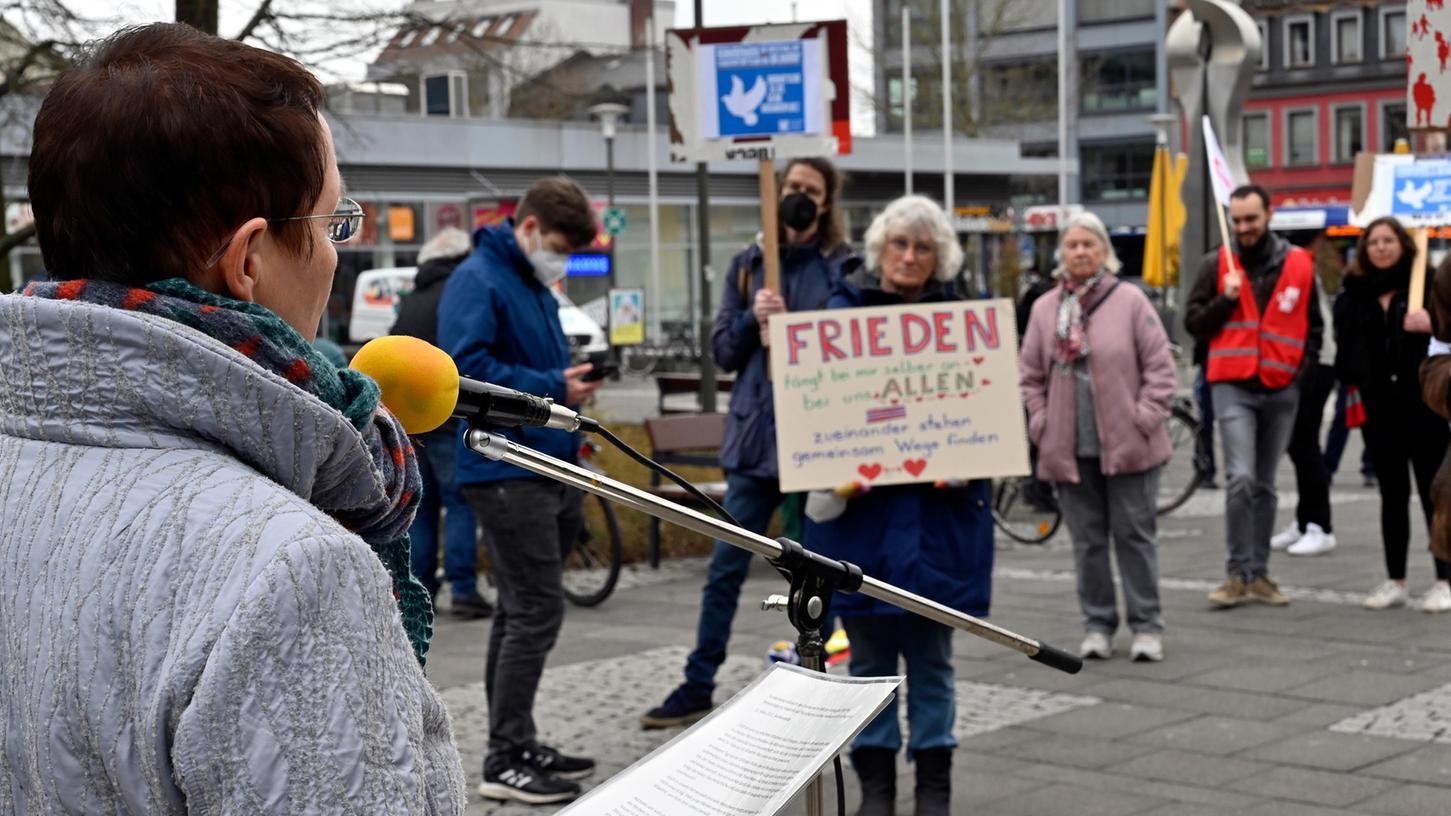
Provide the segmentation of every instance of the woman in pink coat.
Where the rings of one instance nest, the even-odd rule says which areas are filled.
[[[1055,483],[1074,546],[1078,593],[1087,632],[1079,653],[1086,658],[1107,659],[1113,655],[1112,638],[1120,623],[1109,549],[1111,536],[1123,584],[1128,624],[1134,635],[1130,655],[1134,661],[1159,661],[1163,656],[1156,547],[1156,498],[1158,470],[1170,457],[1171,447],[1165,423],[1177,381],[1165,329],[1148,299],[1136,286],[1122,284],[1115,276],[1120,267],[1100,218],[1088,212],[1070,219],[1060,237],[1061,266],[1054,273],[1060,284],[1034,304],[1021,351],[1022,393],[1028,411],[1030,436],[1039,449],[1037,477]]]

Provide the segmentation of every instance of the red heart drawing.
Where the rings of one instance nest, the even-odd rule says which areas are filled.
[[[894,398],[890,402],[890,404],[895,405],[899,404],[899,400]]]
[[[959,393],[959,397],[961,398],[965,398],[969,396],[971,392],[967,391],[963,391]]]
[[[903,467],[914,477],[919,476],[927,466],[926,460],[922,459],[910,459],[903,462]]]
[[[981,382],[982,385],[985,386],[991,385],[991,381],[990,379],[984,378]]]
[[[979,365],[985,360],[985,356],[975,356],[971,358],[975,365]]]
[[[881,474],[882,470],[882,466],[875,463],[869,466],[864,464],[859,466],[857,470],[864,477],[869,480],[873,480]]]
[[[925,397],[919,396],[917,396],[915,401],[918,402],[922,402],[924,398]]]

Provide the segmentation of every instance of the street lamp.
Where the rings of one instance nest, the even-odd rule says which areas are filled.
[[[630,111],[627,106],[617,103],[606,102],[594,105],[589,108],[590,115],[599,120],[606,147],[607,181],[607,199],[609,208],[613,210],[615,205],[614,190],[614,174],[613,145],[616,133],[616,127],[621,117]],[[615,287],[616,279],[614,264],[614,237],[612,234],[609,246],[609,264],[607,278],[606,298],[610,297],[608,292]],[[618,361],[618,348],[611,343],[611,355]],[[652,88],[647,92],[654,93]]]
[[[616,133],[616,127],[621,117],[628,113],[629,108],[623,104],[606,102],[594,105],[589,108],[590,115],[599,120],[606,147],[607,171],[607,194],[609,207],[614,207],[613,176],[614,169],[613,154],[613,144]]]

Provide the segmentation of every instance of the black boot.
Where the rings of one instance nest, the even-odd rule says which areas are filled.
[[[895,752],[879,748],[864,748],[851,752],[851,762],[858,775],[862,794],[862,804],[856,816],[895,816],[896,784]]]
[[[951,773],[952,749],[941,748],[921,751],[915,753],[916,775],[915,799],[916,803],[915,816],[949,816],[951,797]]]

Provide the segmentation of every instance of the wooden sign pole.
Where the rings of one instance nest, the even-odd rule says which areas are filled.
[[[778,206],[774,160],[761,158],[759,168],[759,185],[762,219],[765,279],[765,288],[778,296],[782,295],[780,283],[780,265],[778,227]]]
[[[1216,200],[1214,206],[1217,216],[1222,241],[1221,250],[1225,255],[1231,275],[1239,276],[1239,271],[1237,267],[1231,243],[1223,206]],[[1247,285],[1245,281],[1241,280],[1241,286]]]
[[[1424,228],[1417,228],[1410,231],[1416,248],[1416,254],[1411,273],[1408,300],[1408,313],[1413,313],[1424,308],[1424,297],[1428,259],[1428,230]]]

